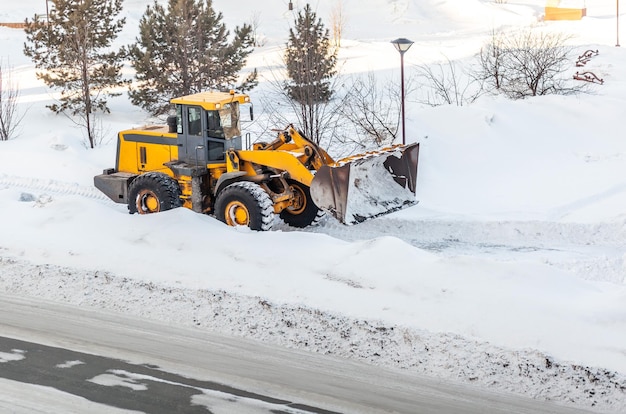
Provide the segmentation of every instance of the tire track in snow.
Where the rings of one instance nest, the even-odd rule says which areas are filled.
[[[74,183],[50,179],[44,179],[28,177],[13,176],[2,174],[0,177],[0,189],[13,188],[20,189],[26,191],[40,191],[48,194],[61,195],[74,195],[103,202],[114,203],[109,198],[93,186],[84,186]]]
[[[327,218],[317,227],[310,227],[303,230],[308,232],[323,233],[347,241],[354,241],[385,236],[396,237],[416,247],[436,252],[443,252],[457,247],[463,250],[470,247],[489,248],[516,251],[549,250],[553,251],[566,247],[582,247],[595,246],[619,248],[626,248],[626,222],[569,223],[550,221],[517,221],[513,220],[493,221],[469,220],[465,221],[455,220],[381,218],[367,221],[354,226],[346,226],[331,218]],[[301,231],[304,229],[294,229],[282,224],[275,227],[285,231]]]
[[[612,197],[626,193],[626,182],[624,182],[596,194],[591,195],[564,205],[554,208],[550,215],[550,220],[557,220],[562,219],[575,212],[594,205]]]
[[[346,226],[331,218],[325,218],[319,226],[296,230],[282,223],[275,226],[275,230],[321,233],[350,242],[381,237],[396,237],[415,247],[445,256],[469,255],[496,258],[500,260],[514,260],[534,258],[571,272],[584,279],[605,281],[620,284],[626,283],[623,271],[626,266],[626,222],[591,223],[566,223],[551,221],[497,221],[411,220],[392,218],[381,218],[364,222],[354,226]],[[79,196],[111,205],[115,203],[93,186],[84,186],[74,183],[50,179],[14,176],[2,174],[0,178],[0,189],[7,188],[44,192],[49,195]]]
[[[570,272],[583,279],[604,281],[620,284],[626,283],[624,272],[626,264],[626,222],[579,223],[547,221],[470,221],[381,218],[367,221],[354,226],[346,226],[331,218],[326,218],[320,226],[303,229],[294,229],[282,224],[274,227],[282,231],[302,231],[320,233],[349,242],[386,237],[395,237],[415,247],[444,257],[467,256],[481,257],[490,260],[520,261],[527,260],[539,261]]]

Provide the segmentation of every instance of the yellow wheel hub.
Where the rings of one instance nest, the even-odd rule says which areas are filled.
[[[146,207],[149,211],[153,211],[158,210],[159,206],[158,200],[154,197],[150,197],[152,196],[146,198],[145,203]]]
[[[137,201],[137,211],[141,214],[145,214],[152,213],[160,211],[160,203],[158,197],[152,191],[144,190],[138,194]]]
[[[226,207],[225,215],[226,223],[231,226],[247,226],[249,223],[249,214],[248,210],[244,204],[238,201],[231,201]]]
[[[302,213],[306,209],[307,198],[303,190],[298,186],[291,186],[291,190],[293,191],[294,195],[294,201],[292,205],[288,207],[288,211],[292,214],[297,215]]]

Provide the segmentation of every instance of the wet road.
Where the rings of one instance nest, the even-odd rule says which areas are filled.
[[[140,319],[33,299],[0,296],[0,378],[24,384],[35,384],[98,403],[101,413],[111,412],[106,407],[149,413],[283,413],[287,414],[324,413],[534,413],[570,414],[586,412],[510,395],[490,393],[482,390],[413,375],[405,371],[390,370],[336,358],[270,346],[243,339],[213,335],[197,330],[174,327]],[[16,399],[0,383],[0,408],[9,406]],[[38,404],[36,412],[47,413],[69,412],[66,407],[58,407]],[[36,402],[38,397],[35,393],[27,398]]]

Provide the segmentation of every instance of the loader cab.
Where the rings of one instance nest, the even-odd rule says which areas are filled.
[[[176,131],[179,143],[179,159],[189,164],[196,165],[204,165],[212,163],[225,163],[225,153],[230,149],[242,150],[242,138],[240,112],[240,105],[250,101],[247,95],[217,92],[202,93],[173,100],[176,110]]]

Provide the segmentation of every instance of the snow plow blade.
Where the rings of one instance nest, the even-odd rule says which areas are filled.
[[[415,197],[419,144],[415,143],[410,145],[398,145],[377,151],[350,157],[322,167],[317,171],[311,184],[310,191],[313,202],[321,209],[327,211],[344,224],[352,225],[417,204]]]

